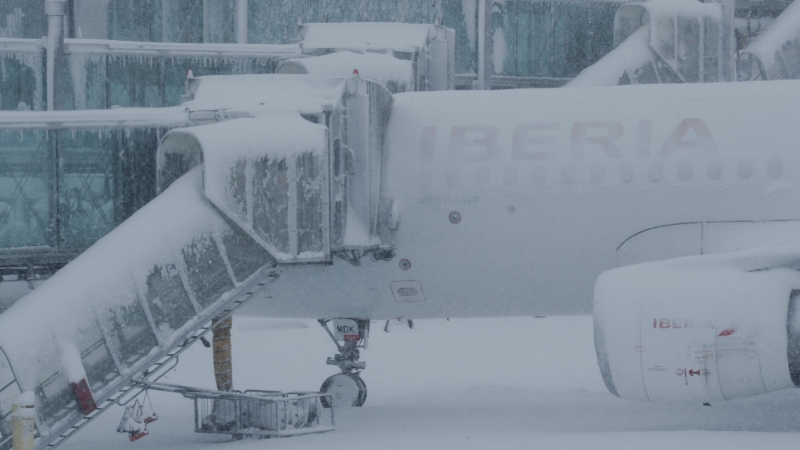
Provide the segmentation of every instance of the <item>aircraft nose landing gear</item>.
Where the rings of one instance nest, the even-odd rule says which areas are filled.
[[[366,400],[367,392],[366,385],[359,375],[361,370],[365,370],[365,362],[358,362],[360,355],[360,349],[367,347],[370,320],[354,319],[320,319],[319,322],[336,345],[339,353],[332,358],[327,358],[327,364],[338,366],[342,372],[329,377],[322,385],[320,391],[330,395],[330,397],[321,397],[321,403],[326,408],[333,406],[348,406],[361,407]],[[328,322],[333,322],[333,333],[328,326]]]

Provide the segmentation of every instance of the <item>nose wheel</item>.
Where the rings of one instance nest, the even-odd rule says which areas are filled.
[[[322,393],[329,394],[331,397],[321,397],[321,402],[324,408],[337,407],[360,407],[365,403],[367,395],[367,388],[364,382],[357,373],[340,373],[332,376],[325,380],[320,390]]]
[[[321,392],[330,396],[321,398],[322,405],[326,408],[333,406],[340,407],[361,407],[366,400],[367,392],[366,385],[359,375],[361,371],[365,369],[365,362],[359,362],[360,356],[360,349],[366,348],[369,332],[369,320],[363,319],[322,319],[318,321],[338,348],[338,353],[331,358],[327,358],[327,364],[337,366],[342,372],[326,379],[321,388]],[[328,322],[333,322],[334,333],[328,327]]]

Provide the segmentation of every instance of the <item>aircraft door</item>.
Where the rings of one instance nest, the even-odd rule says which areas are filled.
[[[339,250],[348,250],[377,248],[380,244],[378,237],[378,211],[379,207],[384,135],[393,98],[387,89],[378,84],[354,78],[349,79],[341,110],[334,113],[331,128],[334,137],[333,146],[333,158],[331,158],[333,211],[333,247]]]

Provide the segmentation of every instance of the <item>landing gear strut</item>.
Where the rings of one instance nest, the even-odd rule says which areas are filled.
[[[321,388],[321,392],[330,394],[330,397],[322,397],[321,402],[324,407],[328,408],[332,406],[348,406],[361,407],[366,400],[367,392],[366,385],[359,375],[365,368],[365,362],[357,362],[360,358],[360,349],[367,347],[370,320],[354,319],[319,319],[320,324],[337,346],[338,352],[334,357],[327,359],[327,364],[338,366],[342,372],[326,379]],[[333,322],[333,333],[328,326],[328,322]]]

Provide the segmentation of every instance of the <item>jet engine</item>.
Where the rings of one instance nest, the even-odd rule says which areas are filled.
[[[596,282],[594,297],[594,322],[595,344],[601,373],[610,392],[621,398],[658,403],[707,403],[746,397],[800,385],[800,250],[775,247],[717,255],[695,256],[623,267],[603,273]]]

